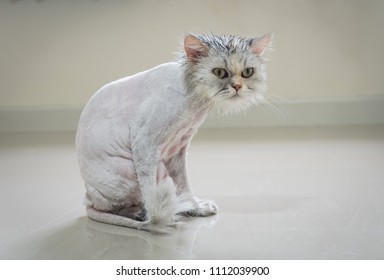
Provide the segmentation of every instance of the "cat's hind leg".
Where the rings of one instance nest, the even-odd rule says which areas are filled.
[[[172,180],[168,177],[169,179],[156,186],[152,193],[147,193],[146,204],[141,203],[137,204],[134,203],[135,199],[129,200],[129,204],[117,204],[116,201],[106,198],[106,194],[101,193],[92,187],[88,186],[85,202],[88,216],[93,220],[104,223],[160,233],[165,233],[172,232],[179,223],[175,215],[178,212],[182,212],[182,209],[189,209],[189,206],[182,202],[176,197],[174,187]]]
[[[132,160],[127,157],[111,156],[107,156],[101,161],[96,161],[88,160],[86,167],[89,168],[83,170],[83,175],[85,182],[86,192],[84,203],[87,207],[87,213],[90,218],[99,222],[139,229],[145,229],[150,230],[149,224],[146,220],[146,211],[142,202],[142,195],[138,183],[136,174]]]

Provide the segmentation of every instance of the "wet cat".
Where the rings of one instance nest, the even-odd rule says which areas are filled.
[[[266,88],[265,61],[265,53],[270,47],[272,35],[267,34],[257,38],[246,38],[235,36],[201,35],[187,35],[184,40],[184,49],[178,61],[164,64],[143,72],[110,83],[101,88],[86,105],[81,116],[76,137],[76,141],[80,170],[86,186],[85,204],[89,218],[100,222],[156,232],[168,232],[177,225],[180,215],[205,216],[216,214],[218,208],[212,200],[202,200],[195,197],[189,185],[186,167],[186,152],[191,139],[210,111],[217,110],[224,113],[242,110],[261,101]]]

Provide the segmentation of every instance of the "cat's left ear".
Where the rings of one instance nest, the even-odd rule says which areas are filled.
[[[184,47],[187,57],[190,62],[195,63],[202,57],[208,56],[209,49],[208,48],[203,42],[196,37],[192,35],[187,35],[185,38],[184,43]]]
[[[274,34],[272,33],[268,33],[260,37],[253,39],[252,40],[251,45],[251,49],[253,53],[257,56],[261,56],[266,52],[264,51],[268,50],[271,45]]]

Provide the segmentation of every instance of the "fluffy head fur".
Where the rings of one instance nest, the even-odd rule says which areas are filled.
[[[188,94],[195,99],[203,106],[210,105],[220,113],[237,112],[257,103],[261,100],[266,89],[266,85],[265,60],[264,55],[269,48],[272,40],[272,34],[267,34],[257,38],[247,38],[231,35],[230,36],[224,35],[220,36],[216,35],[186,35],[184,42],[184,51],[181,57],[181,61],[184,67],[185,75],[185,80]]]

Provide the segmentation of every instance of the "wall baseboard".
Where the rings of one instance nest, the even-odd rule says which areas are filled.
[[[0,132],[50,132],[73,131],[77,130],[77,125],[81,112],[81,108],[46,108],[24,108],[0,109]]]
[[[281,103],[274,103],[273,107],[264,105],[257,106],[243,113],[236,115],[230,115],[221,117],[209,116],[202,128],[246,127],[307,126],[348,125],[373,125],[384,124],[384,97],[370,97],[366,98],[317,100],[310,100],[292,101]],[[75,131],[81,112],[81,108],[0,108],[0,132],[46,132]]]
[[[317,126],[340,125],[373,125],[384,124],[384,97],[370,97],[368,98],[358,98],[307,100],[298,100],[275,103],[272,105],[261,105],[253,108],[247,112],[234,116],[225,116],[220,119],[213,116],[208,118],[205,124],[208,127],[257,127],[261,126],[265,127],[272,126]]]

